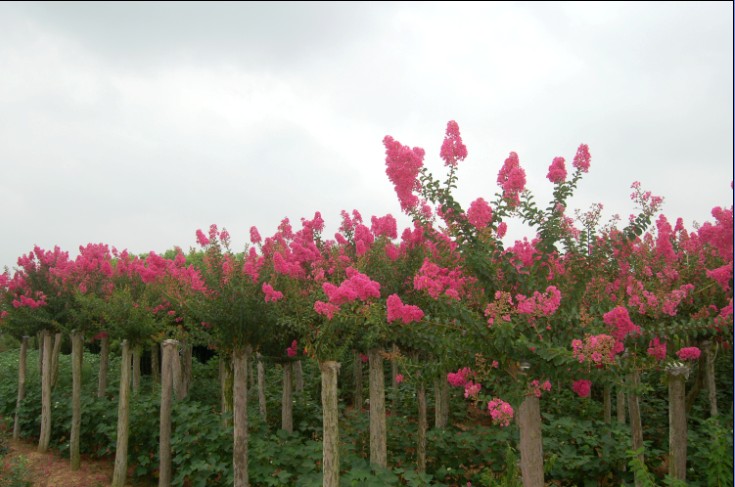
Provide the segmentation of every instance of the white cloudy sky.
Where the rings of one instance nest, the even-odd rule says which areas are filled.
[[[400,211],[385,171],[382,139],[387,133],[407,145],[424,147],[429,167],[443,174],[438,154],[447,120],[457,120],[470,155],[460,169],[460,200],[466,204],[478,197],[493,198],[497,172],[510,151],[517,151],[532,188],[544,202],[552,190],[544,175],[555,155],[571,160],[579,143],[589,143],[593,165],[570,206],[581,208],[602,201],[607,215],[632,213],[629,185],[635,180],[665,199],[664,212],[672,219],[682,216],[687,224],[710,220],[710,208],[733,204],[733,3],[434,3],[293,4],[289,3],[0,3],[0,8],[0,266],[11,266],[35,244],[48,248],[58,245],[74,254],[81,243],[102,242],[137,252],[195,245],[195,230],[216,223],[229,229],[236,248],[244,246],[250,225],[270,235],[284,216],[296,222],[320,210],[332,232],[338,225],[340,209],[359,209],[365,217]],[[521,236],[524,230],[515,227],[508,234]]]

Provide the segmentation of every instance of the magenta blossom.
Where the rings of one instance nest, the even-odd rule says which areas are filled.
[[[386,301],[387,315],[387,321],[391,323],[397,320],[401,320],[405,324],[420,321],[424,315],[423,311],[417,306],[403,304],[400,298],[397,294],[391,294]]]
[[[488,404],[488,410],[491,416],[493,424],[503,427],[509,426],[514,416],[513,408],[506,402],[497,398],[493,398]]]
[[[566,179],[567,173],[565,166],[565,161],[563,157],[557,157],[553,159],[553,160],[549,168],[547,176],[546,176],[549,181],[555,184],[563,183]]]
[[[582,379],[583,380],[578,380],[573,383],[572,388],[575,393],[580,397],[584,398],[590,396],[591,390],[591,385],[592,385],[591,381]]]
[[[589,151],[587,144],[581,144],[578,149],[573,161],[573,167],[583,172],[588,172],[590,165],[590,159],[591,159]]]
[[[203,230],[199,229],[196,232],[197,242],[198,242],[200,246],[205,247],[209,245],[210,241],[207,237],[202,231]]]
[[[655,337],[654,339],[650,341],[649,346],[647,350],[647,354],[655,358],[660,361],[662,361],[666,359],[667,346],[665,342],[664,343],[660,342],[659,338]]]
[[[475,228],[480,229],[487,227],[492,220],[492,210],[488,203],[482,198],[478,198],[472,202],[467,212],[467,219]]]
[[[464,160],[467,156],[467,151],[466,147],[463,143],[459,131],[458,124],[453,120],[447,123],[446,133],[440,152],[440,156],[444,161],[446,166],[455,167],[459,161]]]
[[[701,352],[699,348],[695,347],[685,347],[676,352],[676,354],[681,360],[696,360],[700,358]]]
[[[396,384],[399,384],[403,382],[405,378],[404,378],[403,374],[400,374],[400,373],[396,375],[394,379]]]
[[[387,136],[382,140],[386,149],[386,172],[390,180],[394,185],[402,210],[408,212],[417,206],[419,199],[413,192],[420,189],[420,184],[418,178],[419,172],[423,165],[423,158],[425,154],[423,149],[416,147],[412,149],[397,142],[391,136]]]

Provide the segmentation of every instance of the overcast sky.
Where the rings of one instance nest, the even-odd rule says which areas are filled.
[[[214,223],[229,229],[236,249],[243,248],[251,225],[270,236],[284,216],[296,223],[320,210],[331,234],[338,228],[340,209],[357,209],[366,217],[401,212],[385,170],[384,135],[426,150],[426,165],[443,177],[439,151],[447,121],[457,120],[469,154],[459,170],[460,200],[465,205],[479,196],[492,200],[498,171],[510,151],[517,152],[531,188],[545,204],[553,186],[544,178],[553,157],[564,156],[570,164],[579,143],[588,143],[593,163],[570,207],[584,209],[596,201],[605,204],[605,218],[617,213],[625,217],[635,210],[628,197],[633,180],[665,198],[664,213],[672,220],[682,216],[688,226],[710,220],[711,207],[732,205],[733,153],[733,2],[707,3],[405,3],[40,3],[1,3],[0,13],[0,266],[15,267],[17,257],[34,248],[59,246],[76,256],[78,245],[99,241],[137,253],[195,246],[195,231]],[[525,234],[521,227],[508,230],[512,239]]]

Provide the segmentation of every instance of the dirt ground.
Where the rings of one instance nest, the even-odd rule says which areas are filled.
[[[60,457],[56,452],[38,453],[36,450],[38,445],[27,442],[9,441],[10,452],[3,458],[2,463],[6,465],[11,461],[20,457],[26,459],[26,465],[31,477],[33,487],[102,487],[109,486],[112,478],[113,468],[113,460],[93,460],[82,457],[80,470],[71,471],[69,459]],[[140,487],[139,484],[125,483],[130,487]]]

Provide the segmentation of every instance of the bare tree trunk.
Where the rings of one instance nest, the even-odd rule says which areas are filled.
[[[687,441],[687,423],[686,414],[685,381],[689,374],[689,369],[686,365],[679,367],[672,367],[667,370],[668,374],[669,390],[669,474],[671,478],[682,481],[686,481]]]
[[[340,471],[339,444],[338,411],[337,378],[340,366],[338,362],[329,361],[320,363],[322,389],[321,393],[323,416],[323,487],[339,487]]]
[[[417,387],[418,416],[417,467],[418,472],[423,473],[426,471],[426,465],[427,431],[428,427],[427,412],[427,408],[425,388],[423,381],[420,381]]]
[[[43,354],[44,340],[44,333],[49,333],[45,329],[36,333],[36,344],[38,352],[38,372],[40,378],[43,372],[43,358],[44,352]]]
[[[129,413],[130,383],[132,353],[127,339],[122,341],[122,358],[120,368],[120,380],[118,404],[117,439],[113,474],[111,487],[124,487],[126,479],[128,460]]]
[[[383,360],[379,349],[372,349],[368,351],[369,361],[369,382],[370,404],[370,464],[386,468],[387,466],[387,449],[386,426],[385,396],[384,375]]]
[[[543,455],[540,408],[539,400],[534,394],[530,394],[525,397],[518,411],[518,423],[520,435],[520,443],[519,447],[521,459],[521,470],[523,483],[524,487],[544,487]]]
[[[282,365],[283,371],[282,398],[282,429],[290,433],[293,433],[293,411],[292,388],[292,362],[287,362]]]
[[[265,366],[259,353],[258,355],[257,368],[257,379],[258,393],[259,411],[260,415],[265,424],[267,421],[267,403],[265,391]]]
[[[42,405],[40,434],[39,438],[38,451],[44,454],[48,449],[50,441],[51,425],[51,394],[52,388],[51,381],[52,369],[51,365],[52,359],[52,347],[51,336],[48,331],[43,331],[43,366],[41,380]]]
[[[54,389],[58,379],[59,359],[60,351],[63,337],[61,333],[56,333],[53,346],[53,350],[51,360],[51,388]]]
[[[644,465],[645,457],[642,449],[644,448],[638,391],[640,382],[640,374],[638,370],[634,370],[629,374],[628,379],[631,389],[628,393],[628,406],[631,429],[632,449],[635,451],[642,450],[638,456],[639,461]],[[634,478],[636,487],[641,487],[643,480],[637,476]]]
[[[83,337],[80,331],[74,330],[71,335],[72,347],[72,415],[70,437],[70,458],[71,470],[76,472],[80,467],[80,443],[81,421],[81,398],[82,376],[83,350]]]
[[[231,423],[231,417],[233,400],[232,393],[232,369],[227,357],[220,352],[219,366],[221,393],[221,410],[224,426],[229,426]],[[173,357],[172,364],[172,373],[174,388],[176,387],[176,378],[173,374],[175,370],[176,356]]]
[[[140,387],[141,375],[141,355],[142,347],[140,345],[133,347],[132,358],[132,387],[133,395],[137,395],[139,391]]]
[[[29,336],[22,336],[21,346],[19,354],[18,379],[18,391],[15,414],[14,420],[13,437],[14,441],[20,439],[20,421],[19,414],[22,401],[25,396],[26,370],[27,368],[27,351],[29,340]]]
[[[617,387],[616,402],[616,410],[617,422],[620,424],[626,424],[626,400],[625,393],[620,386]]]
[[[156,343],[151,346],[150,350],[151,354],[150,358],[150,362],[152,378],[154,384],[159,384],[161,379],[161,366],[159,360],[159,350],[162,345]]]
[[[249,485],[248,466],[248,429],[247,406],[248,382],[248,360],[250,351],[248,346],[248,350],[238,349],[233,352],[233,364],[234,372],[233,391],[234,413],[234,444],[233,453],[234,487],[246,487]]]
[[[186,341],[182,343],[181,370],[181,376],[180,397],[177,399],[182,399],[188,396],[188,394],[192,380],[192,372],[193,350],[192,344]]]
[[[160,425],[159,457],[160,461],[159,468],[159,487],[170,487],[172,478],[171,424],[172,399],[173,391],[173,376],[172,363],[174,356],[177,352],[178,344],[175,340],[165,340],[163,344],[163,360],[161,373],[162,377],[161,386]]]
[[[399,351],[399,347],[395,344],[392,345],[391,373],[391,410],[392,414],[397,414],[398,402],[398,384],[395,379],[398,374],[398,367],[397,358]]]
[[[107,377],[109,365],[109,336],[104,336],[100,341],[99,371],[97,397],[100,398],[104,397],[107,386]]]
[[[449,411],[449,386],[445,376],[435,380],[434,382],[435,404],[435,429],[441,429],[446,427],[448,423]]]
[[[715,357],[716,347],[715,343],[707,341],[703,343],[703,346],[705,358],[706,378],[705,380],[708,393],[708,399],[710,406],[710,417],[718,416],[718,412],[715,377]]]
[[[357,351],[354,354],[353,374],[354,380],[354,392],[353,407],[356,412],[361,412],[363,401],[363,364],[361,356]]]
[[[181,348],[181,344],[177,342],[177,348],[172,363],[172,367],[173,387],[174,393],[176,400],[181,400],[185,397],[182,388],[182,371],[181,356],[180,352]]]
[[[612,420],[612,410],[611,387],[609,384],[605,384],[603,392],[603,408],[604,406],[603,415],[603,419],[606,424],[611,424]]]
[[[303,392],[304,386],[304,382],[302,362],[303,361],[299,360],[293,363],[294,373],[294,388],[296,393],[300,393]]]

